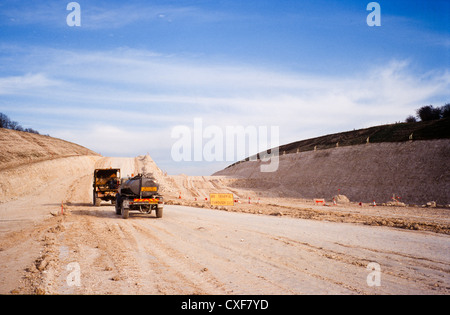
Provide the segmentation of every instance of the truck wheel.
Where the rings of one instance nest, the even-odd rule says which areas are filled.
[[[121,210],[122,218],[124,219],[128,219],[129,217],[129,209],[125,209],[123,206],[123,203],[121,206]]]
[[[117,201],[116,202],[116,213],[117,215],[121,215],[122,213],[122,206],[121,202]]]
[[[94,190],[93,195],[93,206],[100,206],[102,200],[99,198],[98,197],[96,192]]]
[[[163,208],[157,208],[155,212],[156,212],[156,218],[162,218],[163,216]]]
[[[119,194],[116,195],[115,206],[115,210],[117,215],[121,215],[122,213],[121,209],[122,205],[121,199]]]

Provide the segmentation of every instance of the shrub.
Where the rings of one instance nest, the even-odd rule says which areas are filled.
[[[417,118],[418,116],[421,120],[422,121],[426,121],[437,120],[441,118],[441,108],[438,107],[436,108],[431,105],[427,105],[422,107],[417,110]]]

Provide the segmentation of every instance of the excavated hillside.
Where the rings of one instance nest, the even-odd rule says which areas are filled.
[[[261,161],[242,161],[214,174],[244,179],[238,182],[241,187],[268,192],[284,197],[301,198],[324,198],[328,200],[339,194],[345,195],[353,202],[388,202],[395,195],[401,202],[421,205],[434,200],[438,204],[445,205],[450,203],[450,158],[449,119],[434,123],[402,124],[377,127],[302,141],[280,147],[279,166],[278,171],[271,173],[260,172]],[[379,142],[373,144],[372,138]],[[408,134],[413,136],[410,142]],[[418,138],[430,140],[413,140]],[[363,144],[355,145],[356,141]]]
[[[49,185],[52,180],[63,182],[64,178],[67,178],[73,175],[78,175],[91,174],[96,160],[100,158],[100,155],[82,146],[63,140],[46,136],[24,132],[0,128],[0,203],[15,199],[26,194],[37,193]]]
[[[0,128],[0,170],[11,168],[36,162],[67,157],[91,155],[99,155],[99,154],[77,144],[63,140],[47,136]]]

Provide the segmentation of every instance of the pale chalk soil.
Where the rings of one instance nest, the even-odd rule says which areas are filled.
[[[76,158],[60,159],[58,166],[68,163],[74,167],[57,175],[48,171],[45,186],[28,184],[22,189],[30,193],[16,195],[0,202],[0,294],[364,294],[448,294],[450,290],[450,252],[449,219],[447,209],[434,209],[387,207],[351,204],[332,206],[315,206],[311,200],[261,197],[258,193],[234,187],[230,178],[210,177],[167,176],[157,172],[169,202],[187,205],[166,205],[163,218],[133,213],[127,221],[115,214],[114,207],[106,203],[99,207],[92,207],[92,171],[95,167],[122,166],[131,172],[154,167],[150,158],[122,159],[93,157],[80,159],[84,166],[78,169]],[[205,198],[216,192],[232,192],[241,202],[234,206],[211,209]],[[366,268],[370,264],[379,267],[379,271]]]

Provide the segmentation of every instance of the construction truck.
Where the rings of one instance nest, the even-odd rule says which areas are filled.
[[[126,178],[122,179],[116,198],[115,206],[117,215],[121,215],[126,220],[129,216],[130,211],[138,211],[141,213],[150,214],[154,211],[157,218],[162,218],[164,203],[163,198],[159,193],[159,185],[154,177],[150,174],[139,174],[131,178]]]
[[[115,204],[116,200],[116,195],[118,191],[120,184],[120,169],[107,168],[109,169],[95,169],[94,173],[93,184],[93,206],[100,206],[102,201],[111,201],[112,204]]]

